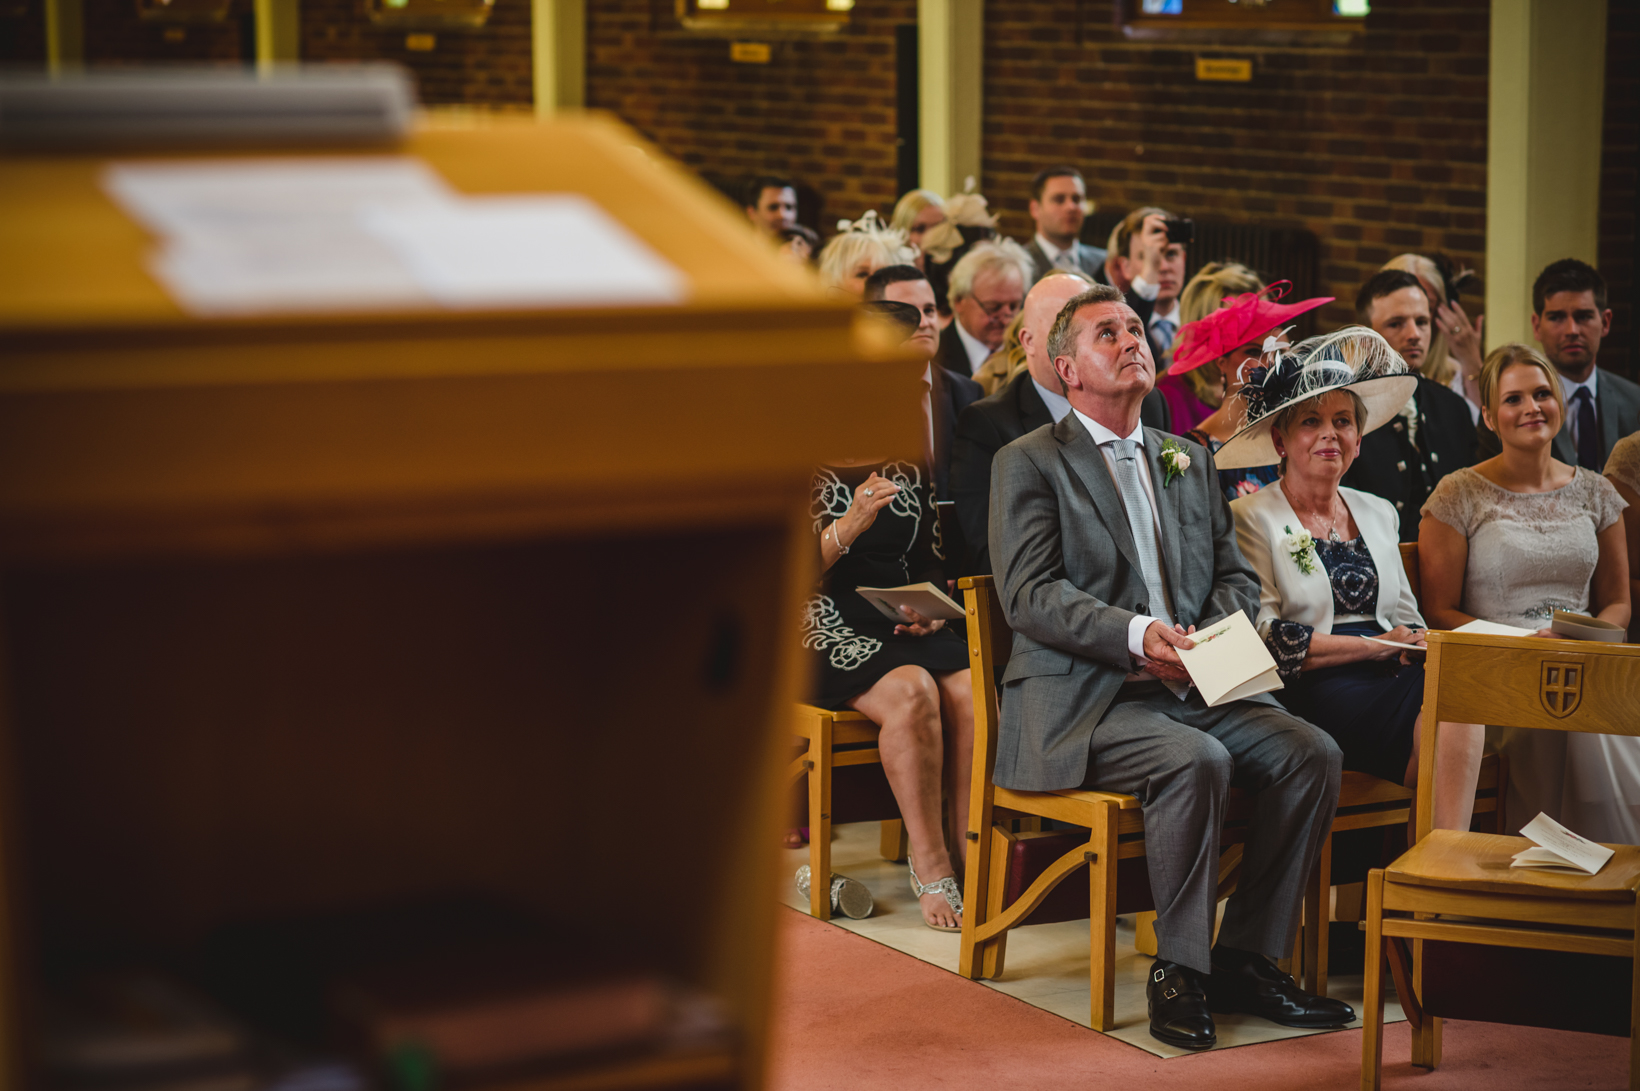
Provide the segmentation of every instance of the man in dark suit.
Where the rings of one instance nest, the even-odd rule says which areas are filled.
[[[1107,258],[1095,279],[1123,290],[1127,304],[1141,317],[1158,369],[1163,372],[1181,323],[1178,297],[1183,288],[1187,256],[1186,245],[1169,240],[1166,224],[1173,215],[1158,207],[1145,207],[1132,211],[1112,230]]]
[[[1547,266],[1534,283],[1532,328],[1544,354],[1559,374],[1567,406],[1566,420],[1553,442],[1554,458],[1601,473],[1617,440],[1640,430],[1640,385],[1596,365],[1601,341],[1610,331],[1612,317],[1604,278],[1592,267],[1576,259],[1563,259]],[[1496,435],[1483,425],[1480,436],[1480,458],[1490,458],[1501,450]]]
[[[876,270],[865,282],[863,297],[865,301],[886,300],[908,304],[917,308],[922,317],[921,323],[906,344],[924,354],[930,362],[923,379],[929,386],[924,402],[925,443],[936,488],[936,499],[942,501],[950,499],[950,456],[956,421],[963,410],[983,396],[982,388],[970,378],[950,373],[932,364],[938,345],[938,315],[932,289],[923,272],[911,265],[895,265]],[[947,543],[946,557],[961,557],[961,551],[953,552],[954,543]]]
[[[962,575],[991,574],[988,534],[992,458],[1003,446],[1040,427],[1058,422],[1071,410],[1051,361],[1046,354],[1047,335],[1062,305],[1092,285],[1079,274],[1056,271],[1036,282],[1025,300],[1025,315],[1019,335],[1027,366],[993,394],[973,403],[959,416],[951,453],[951,497],[969,550]],[[1141,421],[1147,427],[1170,431],[1166,400],[1153,390],[1141,404]]]
[[[1403,542],[1417,541],[1421,506],[1444,475],[1475,463],[1476,431],[1465,399],[1444,386],[1420,375],[1416,394],[1405,411],[1388,425],[1362,437],[1360,452],[1341,484],[1389,499],[1400,515],[1400,535]],[[1378,272],[1363,285],[1356,299],[1357,320],[1382,335],[1416,373],[1423,366],[1430,342],[1430,317],[1428,299],[1415,275],[1398,269]]]
[[[1002,347],[1007,328],[1019,311],[1031,281],[1031,260],[1020,245],[1007,238],[978,243],[954,265],[950,274],[948,291],[953,319],[940,336],[937,364],[953,374],[970,379],[990,355]]]
[[[1151,1035],[1178,1048],[1204,1049],[1217,1042],[1213,1012],[1255,1014],[1292,1027],[1342,1026],[1355,1016],[1348,1004],[1307,993],[1271,963],[1291,951],[1305,881],[1331,829],[1343,756],[1333,739],[1262,694],[1210,708],[1192,688],[1177,651],[1193,644],[1187,633],[1240,611],[1249,622],[1259,603],[1259,579],[1238,550],[1234,523],[1207,450],[1142,427],[1138,408],[1154,381],[1154,367],[1139,318],[1110,286],[1098,286],[1068,301],[1053,325],[1046,346],[1073,410],[1061,420],[1011,443],[997,454],[989,538],[1000,597],[1015,639],[1003,683],[994,778],[999,786],[1036,792],[1083,787],[1138,795],[1142,803],[1150,884],[1157,904],[1158,957],[1146,975]],[[1224,803],[1232,783],[1255,797],[1239,884],[1212,943]],[[1190,456],[1182,470],[1163,450],[1177,445]]]
[[[1062,165],[1043,169],[1033,179],[1029,213],[1036,226],[1035,236],[1025,247],[1035,266],[1034,280],[1039,280],[1055,269],[1083,273],[1091,277],[1102,268],[1108,255],[1104,249],[1082,243],[1079,237],[1089,208],[1083,176],[1075,167]]]

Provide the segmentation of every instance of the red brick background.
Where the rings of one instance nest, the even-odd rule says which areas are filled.
[[[304,61],[351,60],[390,60],[407,66],[415,76],[422,103],[430,105],[463,104],[488,107],[529,106],[533,100],[530,15],[530,0],[496,0],[486,25],[475,30],[414,28],[435,34],[434,50],[414,53],[406,47],[408,29],[372,24],[359,0],[301,0],[301,55]]]
[[[588,4],[588,106],[614,111],[670,153],[719,184],[766,171],[793,175],[814,188],[824,201],[819,215],[828,231],[839,217],[853,218],[869,207],[890,209],[895,199],[895,87],[894,26],[916,21],[916,0],[859,0],[848,29],[823,37],[771,42],[772,58],[768,65],[731,63],[728,40],[683,31],[671,0],[596,0]]]
[[[138,18],[135,0],[84,0],[83,23],[85,58],[88,64],[115,65],[191,62],[237,63],[246,58],[249,35],[246,22],[250,17],[252,0],[234,0],[224,22],[183,24],[149,21]]]

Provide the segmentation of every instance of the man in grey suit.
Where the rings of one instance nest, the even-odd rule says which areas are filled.
[[[1616,441],[1640,429],[1640,385],[1596,365],[1601,341],[1610,332],[1612,313],[1608,306],[1607,285],[1599,271],[1578,259],[1563,259],[1549,264],[1534,282],[1532,328],[1544,354],[1559,374],[1567,408],[1566,419],[1553,442],[1553,456],[1565,463],[1601,473]],[[1494,433],[1484,425],[1480,425],[1479,458],[1488,458],[1502,450]]]
[[[1157,910],[1158,956],[1147,981],[1152,1036],[1183,1049],[1208,1048],[1217,1041],[1211,1012],[1250,1012],[1293,1027],[1341,1026],[1355,1017],[1349,1005],[1306,993],[1269,961],[1291,951],[1302,891],[1336,811],[1342,756],[1331,738],[1264,695],[1208,708],[1190,682],[1176,649],[1191,646],[1188,633],[1240,609],[1251,617],[1259,601],[1259,581],[1238,550],[1232,521],[1207,450],[1140,425],[1140,404],[1154,384],[1155,369],[1142,322],[1116,289],[1102,284],[1068,301],[1050,330],[1048,350],[1073,411],[1001,449],[994,462],[988,535],[1003,607],[1016,636],[1003,682],[995,783],[1024,791],[1088,787],[1137,795],[1144,809],[1147,867]],[[1211,951],[1221,826],[1231,784],[1255,797],[1240,880]]]
[[[1036,233],[1026,248],[1035,266],[1034,280],[1039,280],[1055,269],[1082,273],[1092,278],[1106,264],[1107,252],[1103,249],[1081,243],[1080,234],[1088,209],[1084,177],[1075,167],[1061,165],[1040,170],[1033,179],[1029,213],[1036,225]]]

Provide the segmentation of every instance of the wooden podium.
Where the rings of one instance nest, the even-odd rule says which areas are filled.
[[[915,454],[920,372],[872,351],[871,332],[757,239],[721,199],[610,120],[423,128],[403,147],[349,152],[417,155],[465,193],[585,192],[690,277],[691,302],[677,307],[474,313],[430,311],[214,321],[186,317],[143,269],[152,241],[101,193],[97,156],[0,157],[0,607],[4,640],[0,934],[0,1090],[38,1082],[29,1027],[45,967],[99,956],[187,961],[221,924],[467,890],[530,905],[564,925],[617,936],[621,955],[723,998],[742,1045],[687,1060],[629,1062],[510,1087],[759,1086],[773,939],[778,824],[790,703],[801,692],[797,613],[813,575],[808,470],[825,457]]]

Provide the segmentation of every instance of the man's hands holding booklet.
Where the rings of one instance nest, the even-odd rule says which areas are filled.
[[[1164,681],[1189,683],[1191,679],[1175,649],[1190,649],[1195,645],[1191,635],[1197,631],[1195,626],[1186,627],[1177,625],[1170,627],[1161,621],[1153,621],[1145,630],[1143,638],[1144,658],[1141,667],[1148,673]]]

